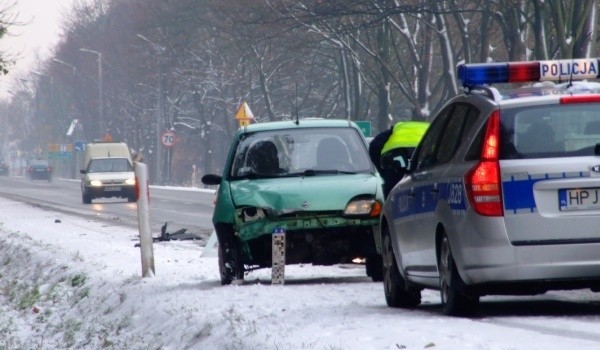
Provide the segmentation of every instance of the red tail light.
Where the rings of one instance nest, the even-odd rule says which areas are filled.
[[[481,158],[477,165],[470,170],[465,176],[466,191],[471,206],[478,214],[486,216],[503,216],[501,181],[499,163],[500,129],[499,111],[494,111],[488,121],[481,154]]]

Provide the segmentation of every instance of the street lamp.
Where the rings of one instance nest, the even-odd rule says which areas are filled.
[[[64,65],[71,68],[72,70],[72,74],[75,75],[76,67],[68,63],[58,59],[54,58],[53,57],[53,61],[60,64]]]
[[[80,51],[96,54],[98,57],[98,74],[99,96],[99,121],[101,133],[105,131],[104,125],[103,102],[103,98],[102,75],[102,53],[90,49],[80,48]]]
[[[137,34],[137,37],[144,41],[148,43],[156,53],[157,65],[157,91],[156,114],[156,153],[157,151],[156,160],[156,172],[157,182],[160,183],[161,181],[161,174],[162,148],[160,142],[161,137],[162,109],[162,87],[161,56],[165,49],[164,47],[155,43],[151,41],[141,34]]]

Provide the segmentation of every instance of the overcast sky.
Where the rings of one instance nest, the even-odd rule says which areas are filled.
[[[16,55],[18,60],[15,66],[9,67],[10,73],[6,76],[0,76],[0,98],[7,98],[11,82],[20,73],[30,71],[36,60],[36,56],[47,57],[59,39],[61,22],[65,14],[76,0],[0,0],[0,8],[4,8],[9,4],[15,3],[14,12],[17,16],[17,21],[25,24],[9,28],[10,35],[6,36],[0,40],[0,50],[12,56]]]

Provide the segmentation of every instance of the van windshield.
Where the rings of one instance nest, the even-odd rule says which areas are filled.
[[[88,173],[109,172],[128,172],[133,171],[133,168],[129,162],[126,158],[103,158],[101,159],[92,159],[89,164],[88,169]]]

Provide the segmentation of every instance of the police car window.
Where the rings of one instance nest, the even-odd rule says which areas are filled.
[[[503,129],[509,131],[501,137],[503,145],[501,155],[502,159],[523,158],[542,158],[565,157],[585,155],[594,155],[594,149],[600,141],[600,115],[597,110],[597,105],[588,104],[561,105],[530,107],[504,111],[501,121]]]
[[[449,116],[453,106],[448,106],[436,116],[425,135],[417,152],[419,153],[413,156],[416,160],[416,169],[418,170],[430,167],[436,165],[436,151],[441,137],[444,131]]]
[[[442,136],[436,157],[436,164],[442,164],[448,162],[454,155],[461,141],[461,135],[469,117],[471,111],[468,105],[464,104],[456,104],[456,105],[446,125],[445,130]]]

